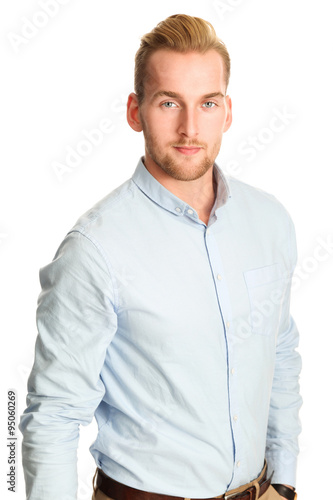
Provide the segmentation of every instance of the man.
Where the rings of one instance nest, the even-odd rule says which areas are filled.
[[[98,468],[94,500],[206,498],[263,499],[294,498],[300,399],[298,381],[301,361],[297,352],[298,334],[289,312],[290,284],[296,257],[293,225],[285,209],[271,196],[231,178],[227,180],[214,162],[232,119],[231,98],[226,94],[230,69],[229,54],[210,24],[198,18],[178,14],[165,20],[143,38],[136,58],[135,91],[128,98],[128,124],[136,131],[145,133],[145,154],[131,178],[79,219],[60,246],[52,263],[40,270],[42,290],[37,311],[38,334],[35,363],[29,379],[28,406],[21,420],[24,464],[28,499],[76,499],[76,456],[80,424],[88,424],[95,415],[100,429],[91,450]]]

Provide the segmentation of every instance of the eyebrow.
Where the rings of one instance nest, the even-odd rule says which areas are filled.
[[[170,97],[171,98],[182,99],[182,96],[176,92],[170,91],[160,90],[162,91],[159,91],[154,94],[152,99],[154,100],[159,97],[164,96]],[[202,99],[206,99],[215,97],[219,97],[223,98],[225,97],[223,93],[219,91],[217,92],[213,92],[202,96]]]

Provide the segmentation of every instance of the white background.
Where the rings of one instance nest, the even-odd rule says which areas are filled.
[[[331,175],[332,165],[332,47],[330,3],[324,0],[281,0],[277,1],[251,0],[199,1],[170,0],[166,2],[94,0],[59,0],[57,13],[46,14],[42,7],[46,0],[17,0],[1,4],[1,90],[0,94],[1,140],[0,228],[1,358],[1,411],[0,472],[1,498],[25,499],[19,439],[17,448],[19,474],[16,493],[8,493],[6,483],[7,464],[6,427],[7,389],[15,388],[18,395],[18,414],[25,409],[26,379],[31,369],[36,335],[35,312],[39,289],[38,270],[52,259],[60,242],[79,216],[110,191],[131,176],[143,151],[143,138],[128,127],[124,115],[127,95],[133,90],[134,55],[139,45],[140,37],[168,15],[182,13],[199,16],[212,22],[219,36],[225,41],[233,61],[229,93],[233,101],[234,119],[232,127],[225,136],[218,162],[227,173],[274,194],[288,209],[296,225],[299,256],[292,308],[301,336],[300,351],[303,357],[301,385],[304,403],[301,413],[303,427],[298,472],[298,490],[300,499],[326,498],[325,491],[331,477],[331,386],[333,230],[332,225]],[[96,129],[105,118],[110,120],[112,131],[104,134],[102,144],[91,146],[89,154],[77,159],[77,166],[60,175],[55,172],[54,162],[65,164],[68,151],[85,139],[84,131]],[[90,500],[94,464],[88,450],[97,430],[94,423],[82,429],[79,456],[80,500]],[[278,132],[270,132],[268,128],[277,112],[285,116]],[[246,143],[257,140],[258,147],[246,153]]]

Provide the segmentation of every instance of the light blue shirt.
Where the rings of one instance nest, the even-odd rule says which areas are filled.
[[[61,244],[52,262],[40,270],[41,291],[37,313],[38,334],[34,366],[28,382],[28,406],[19,424],[23,435],[23,460],[29,500],[74,500],[77,488],[77,450],[80,424],[88,424],[95,415],[100,431],[90,450],[98,467],[117,481],[141,490],[189,498],[209,498],[251,481],[259,475],[266,457],[270,467],[275,470],[274,482],[295,485],[296,462],[298,451],[297,437],[300,431],[298,413],[301,403],[298,381],[301,364],[297,351],[298,333],[289,311],[291,276],[296,263],[296,249],[293,225],[287,212],[274,197],[234,179],[226,179],[218,167],[214,166],[217,194],[208,224],[203,223],[194,209],[162,186],[146,169],[141,159],[132,178],[111,193],[80,218]]]

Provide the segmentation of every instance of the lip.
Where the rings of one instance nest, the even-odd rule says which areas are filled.
[[[194,155],[201,151],[202,148],[200,147],[184,147],[186,146],[176,147],[175,145],[175,149],[182,154],[189,156]]]

